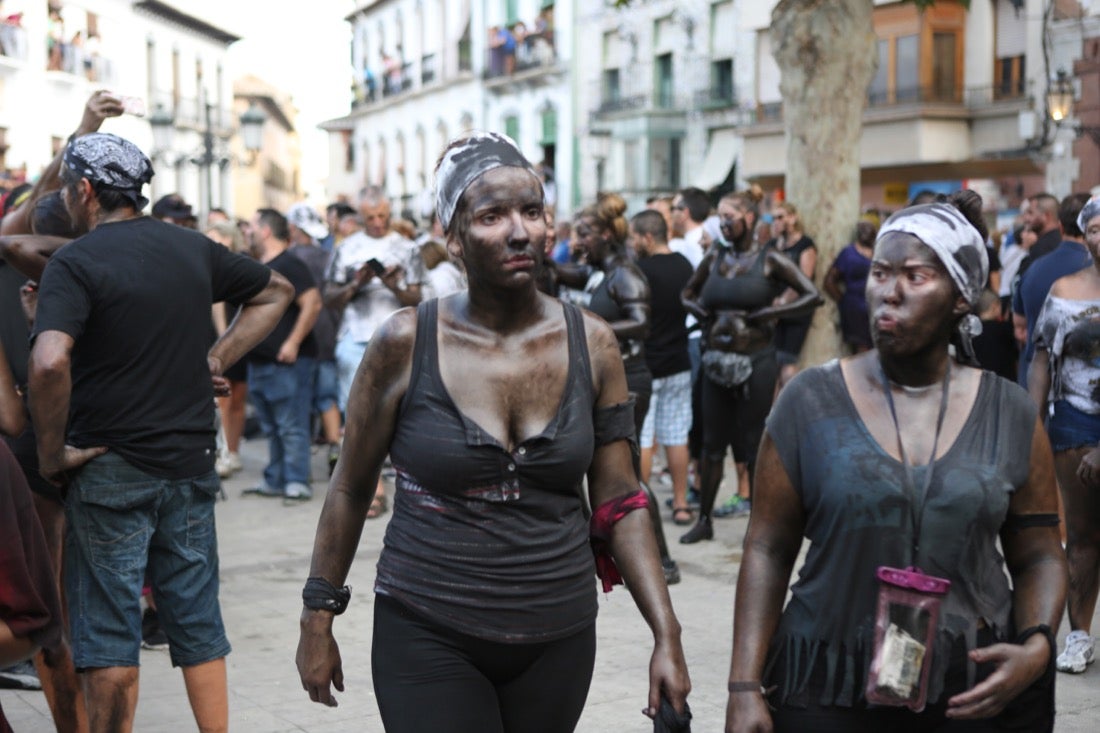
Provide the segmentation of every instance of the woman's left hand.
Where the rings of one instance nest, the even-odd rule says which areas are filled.
[[[683,712],[687,697],[691,688],[691,684],[681,644],[678,640],[674,642],[657,643],[650,661],[650,685],[647,708],[642,711],[647,717],[654,718],[659,714],[662,692],[677,712]]]
[[[1001,643],[972,650],[969,654],[970,659],[977,664],[992,663],[997,668],[989,677],[975,687],[948,700],[947,717],[957,719],[973,719],[988,718],[998,714],[1014,699],[1044,673],[1051,651],[1046,639],[1042,634],[1034,634],[1023,644]]]

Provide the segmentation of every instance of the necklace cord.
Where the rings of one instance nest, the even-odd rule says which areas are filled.
[[[912,555],[909,565],[914,566],[919,555],[921,526],[923,518],[923,512],[934,470],[939,439],[948,401],[951,368],[949,363],[942,385],[942,391],[932,448],[923,484],[918,494],[911,466],[901,438],[899,422],[889,380],[880,362],[880,375],[883,388],[895,429],[897,446],[904,472],[904,488],[908,499],[907,508],[909,513],[912,532]]]

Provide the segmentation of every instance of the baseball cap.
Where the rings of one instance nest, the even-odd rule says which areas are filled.
[[[287,222],[303,231],[314,239],[322,239],[328,235],[328,230],[323,220],[318,212],[305,202],[299,202],[290,207],[287,213]]]

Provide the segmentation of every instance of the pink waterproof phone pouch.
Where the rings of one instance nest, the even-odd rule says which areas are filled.
[[[865,693],[870,704],[911,708],[915,712],[923,711],[926,703],[928,680],[942,599],[951,586],[950,580],[927,575],[916,568],[899,569],[882,566],[875,573],[880,582],[872,663]]]

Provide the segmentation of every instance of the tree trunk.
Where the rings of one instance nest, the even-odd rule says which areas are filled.
[[[787,147],[785,197],[797,207],[806,232],[816,243],[819,255],[815,280],[819,286],[839,251],[851,242],[860,208],[860,137],[867,90],[877,65],[877,45],[872,22],[873,0],[780,0],[773,11],[771,30],[773,52],[780,70]],[[836,304],[826,298],[826,304],[817,310],[801,358],[802,366],[817,365],[840,354],[842,348]]]

